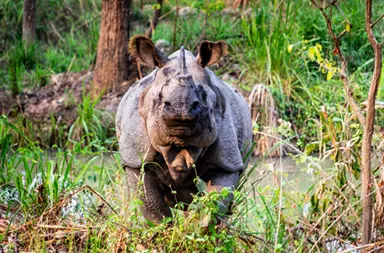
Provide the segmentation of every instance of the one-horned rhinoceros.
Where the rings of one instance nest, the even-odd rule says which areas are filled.
[[[183,47],[168,57],[164,56],[154,45],[151,40],[143,36],[135,36],[130,40],[129,49],[132,56],[139,62],[156,68],[153,72],[133,85],[123,97],[118,108],[116,118],[116,127],[122,162],[126,170],[130,188],[138,186],[140,179],[143,179],[143,204],[142,211],[145,217],[153,221],[158,221],[165,217],[171,217],[170,208],[178,202],[189,203],[193,200],[193,194],[198,193],[194,181],[197,176],[207,183],[207,191],[216,190],[220,191],[224,186],[233,189],[246,165],[241,158],[250,149],[252,136],[250,112],[245,99],[234,89],[221,80],[206,67],[217,62],[226,52],[226,45],[223,41],[215,42],[203,41],[200,46],[197,57]],[[222,200],[227,206],[231,199]]]

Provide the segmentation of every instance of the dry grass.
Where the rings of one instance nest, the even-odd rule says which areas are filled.
[[[255,149],[254,147],[253,155],[258,156],[267,156],[274,157],[285,156],[289,150],[288,146],[284,145],[281,149],[278,145],[282,145],[279,141],[281,138],[277,130],[278,126],[279,114],[276,107],[274,99],[268,87],[262,84],[258,84],[254,86],[248,98],[253,124],[260,128],[255,132],[254,130],[253,140],[256,144]]]

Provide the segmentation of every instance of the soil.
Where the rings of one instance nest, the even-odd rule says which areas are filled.
[[[51,76],[51,84],[41,88],[24,90],[24,92],[17,96],[13,96],[8,92],[4,90],[0,90],[0,113],[9,117],[10,119],[22,116],[34,123],[44,124],[49,124],[53,115],[56,120],[69,126],[72,124],[77,117],[77,109],[79,104],[81,104],[84,96],[90,96],[92,87],[91,82],[93,75],[93,71],[87,70],[77,73],[63,73]],[[115,113],[121,98],[128,89],[135,81],[137,77],[134,77],[120,85],[116,92],[110,93],[103,95],[96,108],[105,110],[111,113]]]

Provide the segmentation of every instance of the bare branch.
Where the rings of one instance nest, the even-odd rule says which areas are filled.
[[[337,38],[339,41],[342,37],[343,36],[349,31],[345,30],[344,31],[340,33],[337,37]]]
[[[316,8],[321,9],[318,5],[315,0],[311,0],[312,3]]]
[[[329,3],[328,4],[328,5],[323,8],[326,9],[332,6],[336,5],[336,4],[338,0],[334,0]]]
[[[371,28],[375,28],[374,27],[379,21],[383,19],[384,15],[383,13],[381,17],[380,17],[375,21],[371,24]]]
[[[154,15],[152,21],[150,21],[150,27],[148,28],[146,32],[146,36],[149,38],[151,38],[154,31],[159,21],[161,13],[163,2],[163,0],[157,0],[157,5],[158,5],[154,12]]]
[[[346,94],[347,99],[355,115],[359,121],[361,125],[364,125],[365,123],[365,118],[358,104],[354,98],[353,94],[354,94],[350,86],[350,82],[348,77],[347,77],[344,72],[341,77],[342,81],[343,81],[344,87]]]
[[[335,6],[341,14],[345,20],[346,20],[348,24],[352,24],[351,23],[348,19],[344,14],[342,10],[341,9],[338,4],[334,4]]]
[[[346,97],[349,103],[352,108],[353,112],[361,124],[364,125],[365,123],[365,118],[358,104],[354,98],[354,93],[350,86],[350,82],[348,77],[346,73],[347,73],[347,62],[343,55],[343,54],[340,48],[340,39],[347,31],[345,30],[338,35],[338,36],[334,33],[331,20],[327,14],[324,9],[319,7],[315,0],[310,0],[316,8],[318,8],[325,19],[327,24],[328,31],[334,42],[335,49],[334,52],[338,55],[342,65],[340,77],[343,82],[346,93]],[[335,5],[338,0],[333,0],[329,5]],[[331,7],[330,14],[331,14],[332,9]]]

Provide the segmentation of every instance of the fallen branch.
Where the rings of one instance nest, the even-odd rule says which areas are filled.
[[[81,231],[85,232],[89,230],[88,229],[87,227],[71,227],[56,225],[51,225],[37,224],[39,225],[35,225],[40,228],[50,229],[67,230],[77,231]]]

